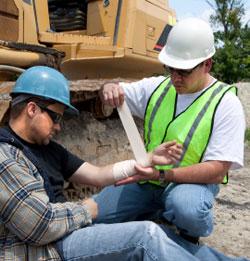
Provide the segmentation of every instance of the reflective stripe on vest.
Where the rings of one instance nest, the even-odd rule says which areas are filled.
[[[166,170],[174,167],[185,166],[189,166],[201,162],[202,159],[211,136],[214,118],[217,107],[226,92],[230,91],[236,94],[237,90],[235,86],[230,86],[218,81],[204,91],[182,112],[179,115],[175,116],[178,96],[169,78],[168,78],[159,85],[151,96],[146,109],[144,125],[144,139],[147,151],[151,151],[163,142],[168,141],[175,140],[183,145],[183,154],[178,164],[174,165],[159,166],[156,168]],[[225,177],[222,183],[227,183],[229,178]],[[152,183],[160,185],[158,181],[149,181]]]

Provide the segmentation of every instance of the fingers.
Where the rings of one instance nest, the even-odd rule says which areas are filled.
[[[168,156],[169,157],[161,156],[154,156],[153,159],[153,165],[167,165],[174,164],[176,161],[176,159],[172,157]]]
[[[137,172],[138,173],[144,175],[148,175],[152,174],[152,167],[144,167],[138,164],[136,164],[135,167],[134,167]]]
[[[137,175],[140,181],[141,180],[149,180],[158,179],[158,174],[159,176],[158,170],[157,170],[150,166],[146,167],[142,166],[138,164],[135,165],[135,170],[137,171]]]
[[[118,85],[120,84],[114,83],[108,83],[103,85],[99,93],[100,97],[104,104],[111,105],[109,106],[116,107],[121,106],[124,101],[125,94],[121,86]]]
[[[181,156],[183,151],[182,146],[183,145],[177,144],[174,146],[173,146],[168,149],[168,154],[172,157],[177,158],[175,159],[180,159]]]
[[[134,175],[122,180],[116,182],[115,185],[117,186],[129,184],[134,183],[140,181],[151,180],[155,180],[159,178],[159,171],[154,169],[155,168],[149,167],[144,167],[137,164],[136,163],[135,168],[137,172],[138,173]]]
[[[174,164],[180,159],[183,152],[182,145],[177,143],[176,141],[169,141],[171,142],[166,142],[162,144],[155,149],[153,153],[152,160],[152,164],[155,165],[165,165]]]
[[[162,155],[158,156],[157,155],[153,156],[152,161],[153,165],[169,165],[174,164],[178,162],[181,156],[182,155],[178,155],[174,154],[172,156],[170,151],[166,157],[166,155]]]
[[[140,180],[138,175],[134,175],[134,176],[129,177],[125,179],[119,181],[115,183],[115,186],[119,186],[129,184],[138,182]]]
[[[173,148],[180,149],[180,148],[178,147],[182,145],[178,144],[177,143],[174,139],[174,141],[170,141],[162,143],[162,144],[155,148],[154,152],[152,153],[156,154],[167,153],[169,149],[175,149]]]
[[[182,145],[178,143],[174,140],[174,141],[165,142],[160,145],[159,147],[160,147],[165,150],[170,151],[171,151],[177,154],[181,154],[182,152],[183,147]]]
[[[165,148],[170,148],[170,147],[175,145],[178,143],[174,140],[172,141],[170,141],[162,143],[161,146],[163,146]]]

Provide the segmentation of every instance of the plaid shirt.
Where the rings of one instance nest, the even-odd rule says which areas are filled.
[[[23,260],[42,260],[61,260],[59,255],[55,247],[55,242],[64,236],[77,229],[85,226],[91,223],[91,217],[85,206],[80,203],[71,202],[61,203],[50,203],[47,195],[44,189],[43,180],[37,169],[29,159],[25,156],[21,150],[9,144],[0,142],[0,147],[0,260],[8,261]]]

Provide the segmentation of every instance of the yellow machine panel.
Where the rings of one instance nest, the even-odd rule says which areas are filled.
[[[72,99],[75,103],[80,103],[90,99],[96,99],[97,91],[105,80],[118,78],[123,80],[136,79],[162,73],[163,69],[157,58],[159,52],[164,45],[169,31],[175,20],[175,12],[169,8],[168,1],[163,0],[46,0],[0,0],[0,82],[14,81],[20,72],[34,65],[46,65],[58,69],[71,81]],[[0,89],[0,94],[8,94],[13,82]],[[0,99],[1,114],[4,114],[9,104]],[[108,115],[107,111],[101,106],[102,114]]]
[[[163,72],[161,66],[157,60],[159,50],[155,47],[166,26],[171,26],[175,21],[175,13],[168,5],[168,1],[162,0],[115,0],[111,1],[105,0],[77,0],[73,1],[59,0],[0,0],[0,21],[2,25],[0,31],[0,64],[25,68],[39,64],[51,66],[60,69],[69,79],[88,79],[121,77],[130,78],[137,78]]]

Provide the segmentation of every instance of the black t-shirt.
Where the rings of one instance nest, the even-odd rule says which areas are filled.
[[[29,143],[18,136],[9,128],[11,131],[25,146],[29,147],[31,151],[37,158],[46,171],[50,182],[53,187],[56,200],[56,202],[64,202],[65,200],[63,193],[64,180],[69,179],[73,174],[85,161],[75,155],[71,153],[61,145],[51,140],[48,145],[38,145]]]

